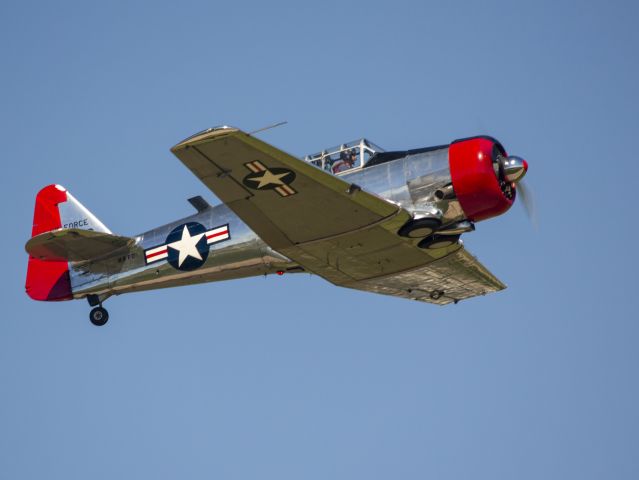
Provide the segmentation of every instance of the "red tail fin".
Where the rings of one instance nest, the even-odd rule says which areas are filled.
[[[33,300],[51,301],[72,300],[72,292],[67,261],[45,261],[29,256],[26,283],[26,292]],[[32,232],[33,236],[62,227],[60,212],[57,205],[67,201],[67,190],[58,185],[49,185],[41,190],[36,197]]]

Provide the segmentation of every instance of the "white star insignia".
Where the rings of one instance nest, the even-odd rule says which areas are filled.
[[[198,250],[196,245],[205,234],[201,233],[195,236],[191,236],[186,224],[183,229],[181,239],[178,241],[168,244],[167,246],[178,251],[179,253],[178,266],[179,268],[189,256],[197,259],[202,260],[201,254]]]
[[[286,184],[280,178],[287,176],[289,172],[278,174],[274,174],[269,170],[264,170],[262,177],[254,177],[248,180],[259,183],[256,188],[260,189],[266,186],[271,185],[281,186]]]

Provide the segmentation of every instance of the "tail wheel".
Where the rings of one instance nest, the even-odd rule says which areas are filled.
[[[92,324],[96,326],[102,326],[106,324],[109,318],[108,312],[105,308],[101,307],[94,307],[90,312],[89,318]]]
[[[421,241],[418,245],[420,248],[431,249],[436,249],[445,248],[451,246],[455,244],[459,241],[460,235],[441,235],[435,234]]]
[[[418,219],[411,220],[398,230],[398,234],[401,236],[411,238],[422,238],[433,234],[441,225],[441,220],[434,218],[420,218]]]

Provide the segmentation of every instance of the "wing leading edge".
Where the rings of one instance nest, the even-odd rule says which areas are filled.
[[[202,182],[270,246],[310,271],[340,286],[414,299],[431,303],[443,304],[503,289],[504,285],[459,245],[435,250],[420,249],[416,245],[417,241],[398,236],[396,232],[410,217],[410,213],[401,207],[311,165],[235,128],[221,127],[208,130],[190,137],[173,147],[172,151]]]

